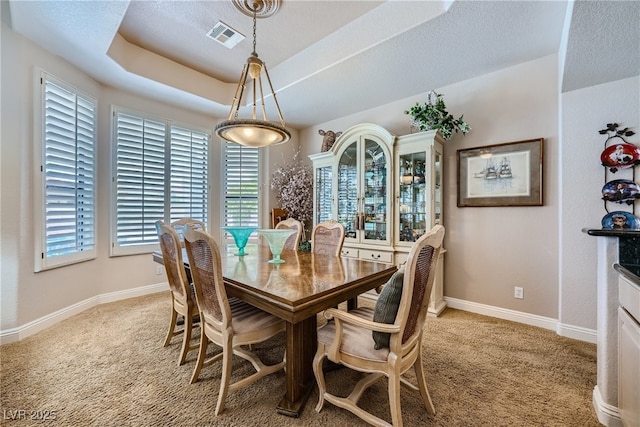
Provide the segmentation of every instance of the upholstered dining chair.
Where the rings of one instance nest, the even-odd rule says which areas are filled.
[[[285,243],[283,249],[298,250],[298,248],[302,234],[302,223],[294,218],[288,218],[288,219],[281,221],[276,224],[275,229],[293,229],[297,230],[297,233],[290,236]]]
[[[436,414],[426,384],[421,355],[422,336],[429,298],[436,273],[437,263],[445,232],[444,227],[437,225],[412,245],[404,270],[398,270],[384,287],[374,308],[361,307],[348,312],[330,308],[323,313],[327,319],[334,319],[318,330],[318,347],[313,363],[314,374],[319,388],[319,400],[315,410],[320,412],[326,401],[351,412],[369,424],[376,426],[402,426],[402,417],[400,401],[400,385],[404,385],[419,394],[428,413]],[[325,358],[366,374],[358,382],[349,396],[341,397],[328,393],[322,366]],[[356,404],[367,388],[384,377],[388,377],[388,395],[392,424],[366,411]],[[417,386],[401,376],[412,367],[415,371]]]
[[[206,227],[203,221],[195,219],[186,217],[175,221],[171,222],[170,226],[175,230],[180,238],[181,245],[184,247],[184,233],[188,224],[192,224],[198,229],[206,231]]]
[[[222,374],[215,415],[219,415],[224,409],[227,395],[253,383],[263,377],[283,369],[285,364],[284,360],[273,365],[265,365],[256,354],[250,351],[249,346],[269,339],[286,330],[284,321],[273,315],[263,311],[236,298],[228,298],[223,281],[220,252],[217,244],[212,236],[201,230],[197,230],[192,226],[188,226],[185,235],[185,244],[201,319],[201,336],[198,357],[190,383],[196,382],[203,367],[222,360]],[[233,354],[250,362],[257,371],[249,376],[230,384]],[[207,359],[207,348],[210,341],[221,347],[222,351]]]
[[[329,255],[340,256],[345,236],[345,230],[342,224],[332,219],[327,221],[316,224],[312,232],[312,253]]]
[[[178,364],[182,366],[185,362],[188,352],[198,348],[198,344],[191,344],[192,332],[194,325],[194,319],[198,314],[198,309],[194,295],[191,291],[184,264],[180,239],[174,228],[158,220],[155,224],[158,236],[165,269],[171,293],[172,309],[169,329],[164,343],[164,347],[168,346],[174,337],[181,334],[183,339]],[[182,329],[177,329],[179,315],[183,316],[184,320]]]

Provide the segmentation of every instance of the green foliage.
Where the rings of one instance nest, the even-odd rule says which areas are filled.
[[[428,96],[428,101],[423,104],[417,103],[412,107],[404,112],[412,117],[412,122],[420,131],[429,130],[440,130],[445,139],[451,139],[453,132],[465,134],[471,130],[470,126],[465,122],[462,115],[457,120],[446,110],[446,106],[442,94],[438,94],[432,91]],[[435,101],[431,100],[431,95],[435,96]]]
[[[303,240],[305,241],[300,241],[298,248],[299,251],[302,252],[311,252],[311,242],[308,240]]]

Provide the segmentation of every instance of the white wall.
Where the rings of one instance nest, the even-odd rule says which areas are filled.
[[[55,313],[58,320],[96,303],[96,297],[103,296],[101,301],[132,296],[136,293],[164,289],[165,275],[156,275],[156,266],[149,254],[109,258],[111,171],[111,109],[113,105],[211,130],[218,118],[178,108],[102,85],[60,58],[50,54],[14,32],[3,21],[2,26],[1,118],[2,122],[0,153],[1,168],[0,281],[0,330],[4,333],[34,322],[48,324],[47,317]],[[98,99],[97,232],[98,254],[94,260],[41,272],[34,273],[33,197],[34,157],[34,129],[33,108],[38,105],[39,99],[34,93],[34,67],[39,67]],[[289,158],[298,146],[298,132],[292,131],[292,142],[264,150],[267,168],[263,177],[263,225],[268,226],[270,208],[278,206],[268,186],[273,165],[281,163],[284,154]],[[220,197],[219,185],[222,175],[219,141],[214,136],[211,148],[211,162],[210,229],[219,231]]]
[[[605,128],[607,123],[617,122],[623,127],[629,127],[637,133],[625,140],[640,145],[640,77],[635,77],[562,94],[561,100],[562,139],[561,150],[562,161],[560,170],[561,180],[560,186],[561,202],[560,218],[561,241],[560,256],[561,262],[559,320],[560,324],[574,324],[596,329],[596,319],[594,315],[596,308],[596,239],[582,232],[583,228],[601,228],[601,219],[607,213],[603,204],[601,190],[605,182],[605,169],[599,161],[606,137],[597,132]],[[613,175],[608,173],[608,180],[630,178],[627,171],[622,170]],[[610,208],[629,211],[627,207],[617,208],[610,204]]]

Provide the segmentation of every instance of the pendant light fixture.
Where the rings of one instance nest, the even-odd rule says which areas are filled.
[[[259,9],[262,17],[274,14],[279,5],[279,0],[233,0],[234,6],[239,9],[242,13],[253,16],[253,51],[244,66],[238,83],[229,114],[228,119],[218,124],[215,128],[216,135],[224,140],[252,147],[262,147],[287,142],[291,136],[285,125],[268,72],[266,65],[258,57],[256,50],[256,19]],[[279,123],[267,119],[262,80],[262,70],[264,72],[279,119]],[[251,105],[252,113],[252,118],[239,118],[239,112],[247,85],[247,80],[251,78],[253,101]],[[257,118],[258,108],[260,108],[262,119]],[[259,95],[260,106],[258,106],[258,93]]]

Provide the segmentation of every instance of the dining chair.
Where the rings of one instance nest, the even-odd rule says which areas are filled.
[[[222,360],[222,372],[220,388],[215,413],[216,417],[223,411],[227,395],[251,384],[263,377],[283,369],[285,364],[284,360],[273,365],[265,365],[258,356],[249,349],[250,345],[265,341],[285,331],[285,321],[236,298],[228,299],[222,275],[221,257],[218,245],[212,236],[189,225],[185,233],[185,244],[201,319],[201,331],[200,346],[197,361],[191,379],[191,383],[196,382],[203,367]],[[250,362],[256,371],[247,377],[230,384],[234,354]],[[207,349],[210,341],[221,347],[221,351],[207,359]]]
[[[319,400],[315,410],[320,412],[326,401],[351,412],[369,424],[376,426],[403,426],[400,399],[400,388],[401,384],[418,393],[428,413],[435,414],[435,410],[426,385],[422,359],[421,345],[429,298],[435,277],[438,260],[445,232],[444,226],[437,225],[412,244],[404,270],[400,269],[390,278],[379,296],[374,308],[362,307],[347,312],[331,308],[323,312],[326,319],[334,319],[318,330],[318,347],[313,362],[313,369],[319,390]],[[322,367],[325,358],[365,374],[358,382],[349,396],[341,397],[328,393]],[[392,422],[391,424],[356,405],[366,389],[384,377],[388,378],[388,396]],[[417,386],[401,376],[412,367],[415,371]]]
[[[312,232],[312,253],[336,256],[340,256],[345,236],[345,229],[343,225],[332,219],[327,221],[316,224]]]
[[[185,217],[178,220],[171,222],[170,227],[174,228],[180,238],[181,245],[184,247],[184,233],[188,224],[193,224],[197,228],[206,231],[206,225],[201,220]]]
[[[192,329],[200,324],[193,320],[198,317],[198,308],[188,280],[183,261],[180,239],[174,228],[166,225],[163,221],[157,221],[155,224],[163,259],[165,269],[171,293],[172,309],[169,329],[164,344],[164,348],[169,345],[173,337],[182,334],[183,338],[178,365],[184,364],[188,352],[198,348],[198,344],[191,344]],[[182,329],[177,329],[178,323],[178,314],[184,318]]]
[[[281,221],[276,224],[275,229],[293,229],[297,230],[297,233],[290,236],[285,243],[283,249],[296,250],[297,252],[300,241],[302,234],[302,223],[294,218],[288,218],[288,219]]]
[[[288,213],[288,211],[284,209],[278,208],[273,208],[271,214],[272,228],[275,228],[277,224],[281,221],[287,219]]]
[[[171,222],[170,226],[175,230],[179,237],[181,247],[184,248],[184,233],[187,225],[192,224],[198,229],[206,231],[206,227],[203,221],[187,217],[182,218]],[[192,283],[192,279],[188,270],[187,272],[187,277],[192,298],[195,302],[195,295]],[[180,325],[185,321],[181,316],[177,321],[177,324]],[[199,314],[195,317],[198,318]]]

